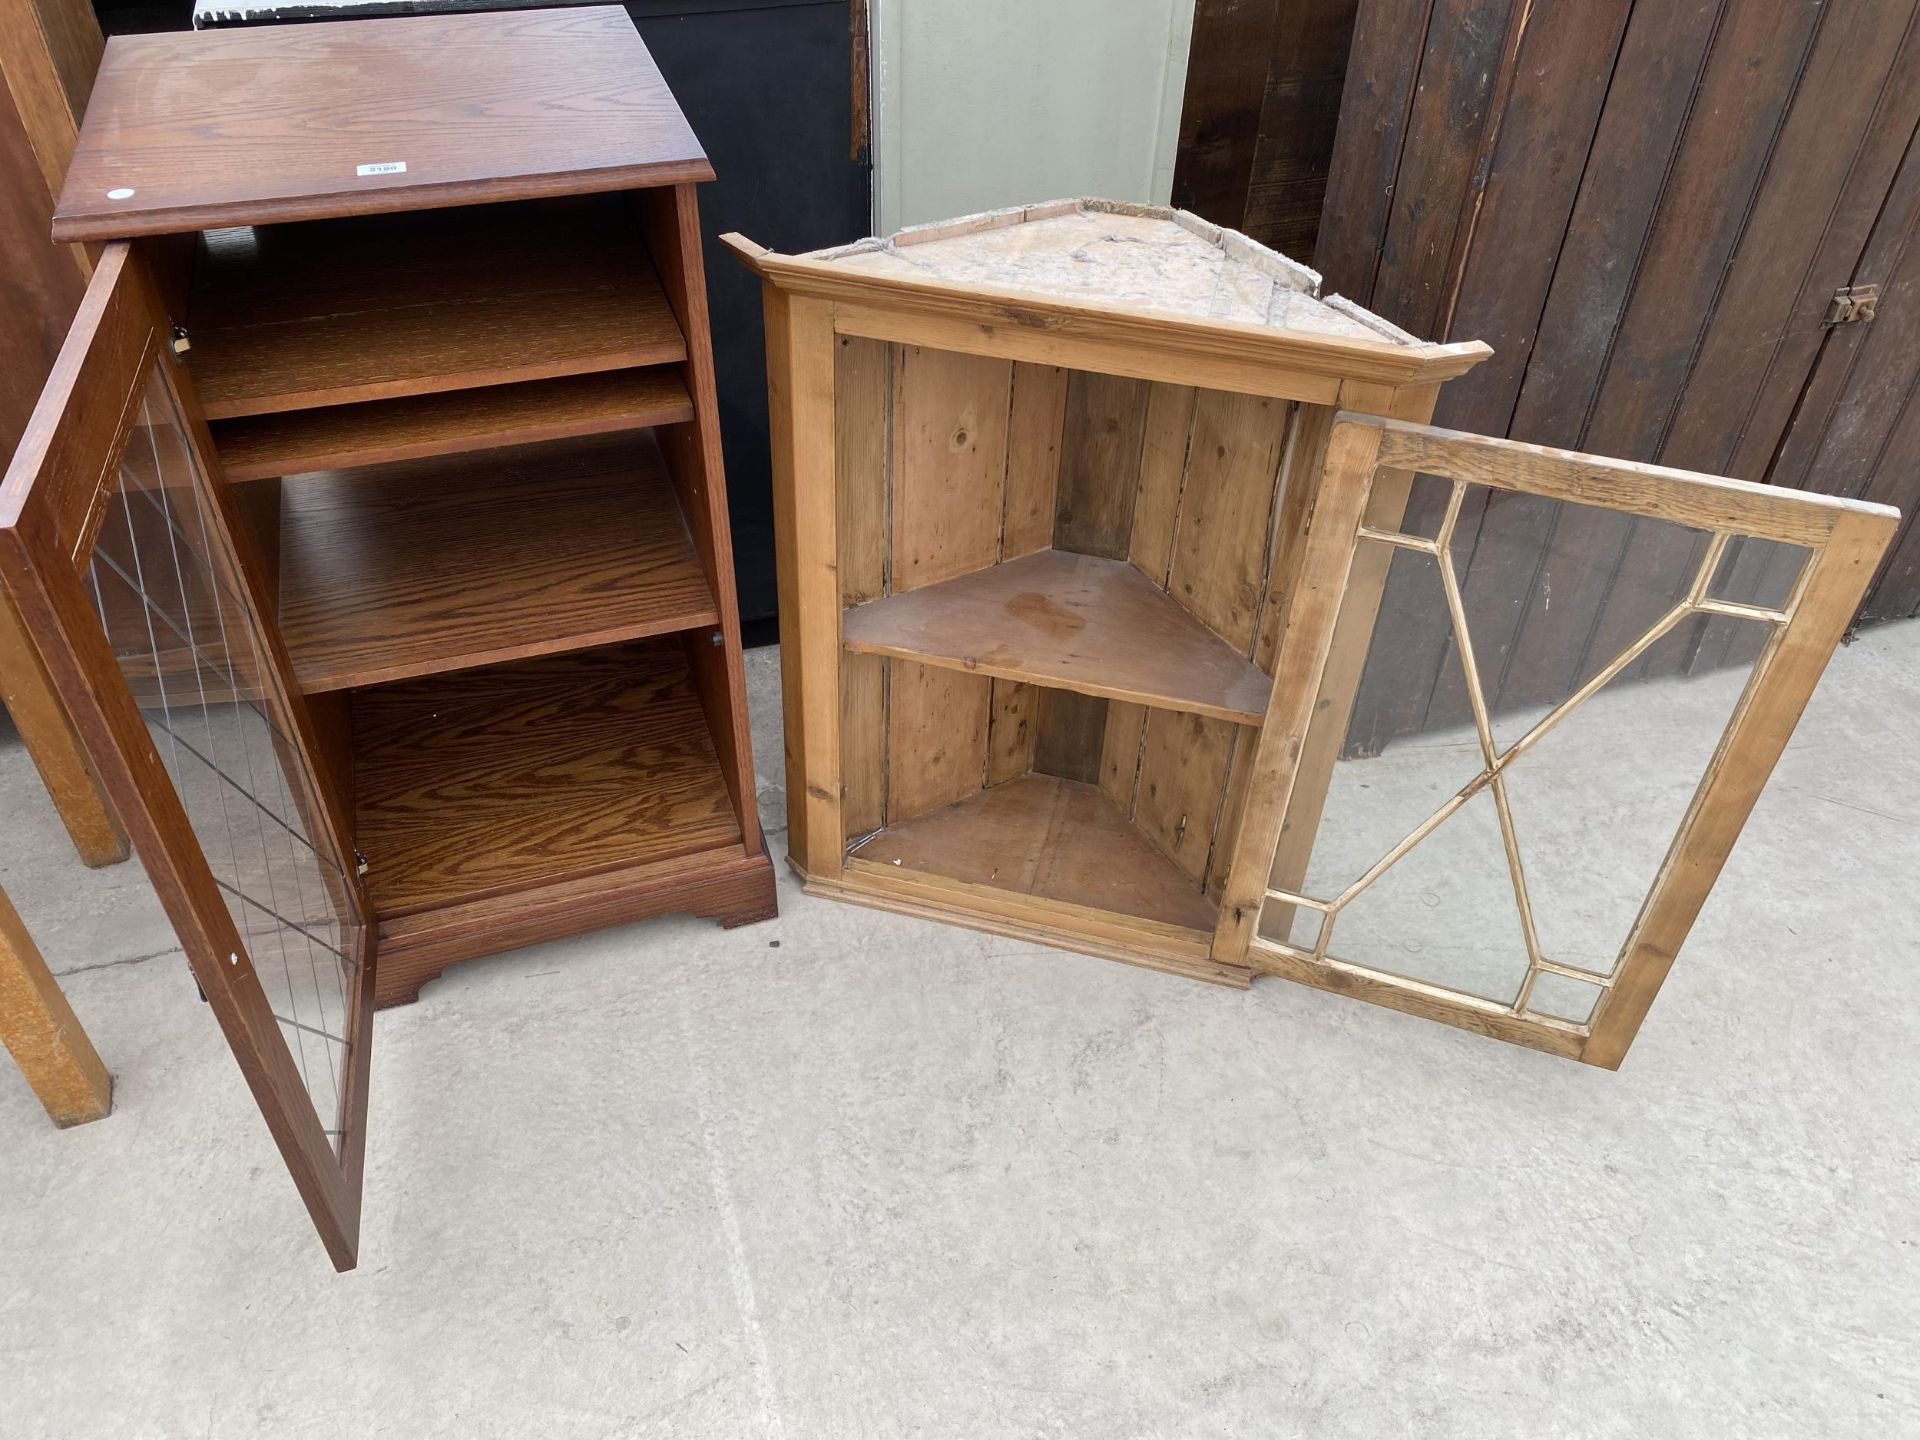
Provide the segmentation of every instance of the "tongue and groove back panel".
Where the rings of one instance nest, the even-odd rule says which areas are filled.
[[[836,348],[840,587],[845,607],[899,594],[1048,549],[1128,562],[1242,656],[1253,657],[1267,590],[1276,490],[1295,407],[1285,401],[841,336]],[[1214,834],[1233,787],[1242,726],[1231,721],[874,654],[848,653],[842,658],[844,826],[849,842],[1035,772],[1096,786],[1197,889],[1213,883]]]

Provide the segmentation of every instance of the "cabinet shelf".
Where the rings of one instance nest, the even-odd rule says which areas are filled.
[[[713,625],[719,613],[651,434],[642,432],[299,477],[282,486],[279,622],[300,686],[309,693],[343,689]]]
[[[742,834],[680,639],[664,638],[375,687],[351,696],[357,843],[369,858],[368,895],[383,920],[739,844]]]
[[[1272,681],[1127,562],[1050,549],[855,607],[842,617],[845,648],[1213,717],[1243,724],[1262,722]]]
[[[691,421],[693,405],[676,366],[611,371],[521,383],[214,421],[211,428],[227,480],[244,481]]]
[[[685,359],[685,340],[621,196],[593,196],[206,232],[197,260],[189,321],[189,364],[203,410],[212,420],[675,362]]]
[[[997,888],[1211,933],[1218,910],[1192,880],[1160,853],[1097,786],[1034,773],[981,791],[930,813],[887,826],[850,852],[861,861],[891,869]]]

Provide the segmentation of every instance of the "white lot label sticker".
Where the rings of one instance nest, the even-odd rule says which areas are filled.
[[[356,172],[358,176],[363,177],[403,173],[407,172],[407,164],[403,161],[397,162],[385,162],[359,165]]]

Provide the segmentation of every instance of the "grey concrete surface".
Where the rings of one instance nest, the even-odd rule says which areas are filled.
[[[1920,945],[1914,934],[1920,851],[1920,624],[1874,630],[1838,658],[1623,1071],[1602,1073],[1274,980],[1242,993],[805,897],[783,878],[781,918],[740,932],[676,918],[529,949],[462,968],[377,1022],[362,1268],[333,1275],[136,866],[90,874],[75,863],[16,741],[0,742],[0,877],[58,970],[119,1086],[111,1119],[60,1133],[0,1062],[0,1438],[92,1436],[1261,1437],[1872,1437],[1920,1434]],[[1582,878],[1641,866],[1628,816],[1676,783],[1660,767],[1662,724],[1724,703],[1711,682],[1688,682],[1600,720],[1564,761],[1574,790],[1611,775],[1598,820],[1542,822],[1541,872],[1577,935],[1614,899]],[[1372,824],[1463,764],[1457,735],[1400,747],[1342,785]],[[1454,964],[1432,889],[1415,885],[1354,933],[1420,963]],[[763,801],[779,852],[777,656],[748,657]],[[1461,901],[1466,927],[1504,925],[1499,874]]]

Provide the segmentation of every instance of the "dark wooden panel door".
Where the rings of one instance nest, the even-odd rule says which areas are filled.
[[[1909,0],[1818,6],[1763,0],[1436,0],[1429,6],[1362,0],[1317,256],[1329,284],[1427,338],[1485,338],[1496,356],[1443,391],[1435,421],[1441,425],[1914,508],[1920,497],[1920,261],[1912,241],[1920,198],[1920,6]],[[1619,513],[1565,514],[1521,494],[1493,494],[1458,520],[1466,599],[1490,703],[1497,709],[1554,703],[1674,602],[1673,577],[1688,571],[1688,541]],[[1469,707],[1444,615],[1390,590],[1385,609],[1398,622],[1368,665],[1349,745],[1370,752],[1405,731],[1467,723]],[[1749,659],[1731,626],[1700,615],[1641,657],[1631,679],[1679,674]],[[1866,618],[1911,614],[1920,603],[1920,543],[1909,521],[1862,613]],[[1728,558],[1728,593],[1762,595],[1782,582],[1778,560],[1760,546],[1739,546]],[[1879,308],[1871,322],[1828,323],[1837,290],[1877,284]]]
[[[0,577],[19,607],[179,937],[190,963],[336,1267],[356,1263],[367,1088],[373,966],[372,939],[340,799],[267,613],[249,538],[231,515],[202,419],[168,343],[170,327],[144,263],[125,243],[107,247],[0,491]]]

